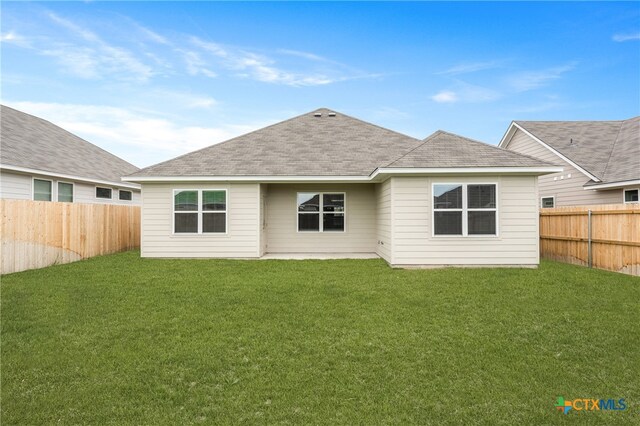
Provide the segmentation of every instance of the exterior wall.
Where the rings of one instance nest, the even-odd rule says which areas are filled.
[[[142,189],[141,238],[141,257],[232,258],[255,258],[260,256],[260,215],[259,210],[260,184],[250,183],[230,183],[226,184],[212,183],[173,183],[169,184],[144,184]],[[173,189],[227,189],[227,234],[173,235]]]
[[[373,184],[269,184],[266,195],[266,225],[267,243],[266,252],[271,253],[374,253],[376,249],[376,201],[375,188]],[[314,192],[346,192],[345,203],[346,219],[345,232],[297,232],[297,203],[296,196],[297,192]]]
[[[534,266],[539,263],[538,212],[537,178],[533,176],[505,176],[501,177],[392,177],[392,216],[393,265],[519,265]],[[498,236],[472,236],[468,237],[448,236],[432,236],[432,183],[497,183],[498,205],[497,216]]]
[[[555,207],[581,205],[623,203],[623,194],[621,189],[608,190],[604,191],[598,190],[584,190],[583,185],[590,179],[581,172],[518,129],[514,134],[507,147],[509,150],[533,156],[552,163],[562,165],[563,172],[546,175],[538,177],[540,197],[555,197]]]
[[[376,227],[376,239],[377,237],[376,253],[388,262],[393,263],[392,255],[393,249],[391,234],[392,215],[391,202],[391,191],[392,193],[391,178],[386,181],[375,185],[376,201],[377,206]]]
[[[32,183],[34,178],[43,179],[52,181],[53,200],[57,200],[57,186],[56,181],[65,182],[74,184],[74,202],[79,203],[113,204],[126,205],[139,205],[141,201],[140,191],[127,188],[122,189],[132,191],[132,200],[128,201],[118,200],[118,188],[114,186],[102,185],[97,186],[112,188],[112,200],[95,198],[95,189],[96,185],[87,183],[57,178],[45,175],[33,175],[17,173],[4,170],[0,172],[0,198],[7,199],[24,199],[29,200],[33,199],[32,188]]]
[[[27,175],[12,173],[3,170],[0,173],[0,198],[5,199],[13,199],[32,200],[32,177]]]
[[[259,229],[260,241],[259,245],[260,249],[259,255],[262,256],[266,253],[267,245],[267,239],[266,216],[266,200],[267,184],[260,184],[260,189],[259,206],[260,210],[259,217]]]

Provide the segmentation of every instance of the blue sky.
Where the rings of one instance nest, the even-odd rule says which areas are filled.
[[[168,2],[2,3],[2,103],[47,119],[140,166],[146,166],[320,107],[328,107],[422,139],[439,128],[494,144],[498,143],[511,120],[600,120],[623,119],[640,114],[640,2],[613,3],[365,3],[249,3]]]

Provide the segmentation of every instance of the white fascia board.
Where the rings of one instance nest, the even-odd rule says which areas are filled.
[[[539,175],[551,173],[561,172],[564,168],[556,166],[550,166],[548,167],[468,167],[446,168],[378,168],[371,176],[372,179],[379,175],[393,175],[412,174],[435,175],[458,175],[479,174],[486,175],[490,174]]]
[[[563,160],[568,163],[593,181],[600,182],[601,180],[556,150],[549,145],[545,143],[534,135],[521,126],[514,122],[513,121],[512,125],[514,129],[518,129],[537,142],[554,154],[559,157]],[[506,148],[511,139],[513,132],[509,136],[509,130],[503,139],[504,140],[500,142],[499,147]],[[503,142],[505,142],[503,147]]]
[[[368,176],[172,176],[157,176],[123,177],[124,181],[143,183],[160,182],[251,182],[270,183],[293,182],[341,182],[364,183],[377,181],[376,177],[382,177],[388,175],[417,174],[439,175],[448,174],[458,175],[477,174],[516,174],[537,175],[560,172],[562,167],[472,167],[466,168],[379,168]]]
[[[584,191],[585,190],[610,189],[620,188],[630,186],[640,185],[640,179],[636,179],[638,180],[633,180],[623,181],[608,183],[596,184],[587,186],[583,186]]]
[[[517,129],[514,124],[516,124],[512,121],[504,135],[498,145],[498,147],[506,149],[513,136],[513,135]]]
[[[269,183],[292,182],[369,182],[370,176],[143,176],[137,177],[133,176],[121,178],[125,181],[142,183],[149,182],[252,182]]]
[[[95,184],[120,187],[140,190],[140,186],[135,184],[100,180],[96,179],[64,174],[59,173],[27,168],[9,165],[0,164],[0,170],[14,171],[16,172],[34,175],[38,175],[50,177],[58,179],[63,179],[84,182]]]

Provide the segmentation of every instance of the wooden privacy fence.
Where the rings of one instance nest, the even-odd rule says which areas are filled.
[[[540,212],[540,249],[541,257],[634,275],[640,275],[640,204],[616,204],[545,209]]]
[[[2,274],[43,267],[61,263],[67,263],[98,255],[106,254],[140,247],[140,206],[67,203],[21,200],[11,200],[1,199],[0,203],[1,219],[1,239],[0,270]]]

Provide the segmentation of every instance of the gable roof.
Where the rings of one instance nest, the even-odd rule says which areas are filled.
[[[455,168],[478,167],[530,167],[551,166],[555,165],[536,158],[504,149],[471,139],[440,130],[438,130],[427,138],[418,146],[385,167],[402,168],[433,168],[440,167]]]
[[[176,158],[141,170],[128,177],[132,182],[141,177],[163,177],[266,176],[363,177],[385,167],[409,168],[424,167],[549,167],[549,163],[440,131],[422,141],[340,113],[322,108],[227,141]]]
[[[3,105],[0,106],[1,138],[0,164],[4,166],[20,168],[67,176],[72,175],[82,179],[93,181],[111,182],[122,186],[121,177],[137,171],[137,167],[71,133],[48,121]]]
[[[513,121],[512,126],[517,125],[599,180],[587,183],[588,184],[620,182],[631,180],[640,179],[640,117],[635,117],[627,120],[615,121]],[[508,146],[509,140],[503,140],[502,146]]]

